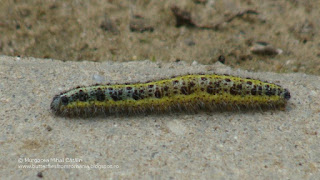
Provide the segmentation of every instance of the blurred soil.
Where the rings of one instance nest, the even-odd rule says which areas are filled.
[[[320,0],[281,0],[277,1],[251,0],[174,0],[168,1],[134,0],[130,1],[118,0],[101,1],[97,0],[62,1],[54,0],[47,1],[37,0],[22,1],[18,0],[1,0],[0,13],[0,54],[12,56],[27,56],[79,61],[83,60],[96,61],[112,60],[117,61],[129,61],[149,59],[153,61],[186,61],[190,63],[196,61],[203,64],[212,64],[219,61],[234,68],[240,68],[254,71],[299,72],[320,75],[320,37],[318,33],[320,29]],[[255,47],[257,44],[268,49],[260,49]]]

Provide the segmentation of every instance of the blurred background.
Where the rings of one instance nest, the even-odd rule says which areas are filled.
[[[218,61],[234,68],[240,68],[253,71],[300,72],[311,74],[320,75],[320,40],[319,36],[320,20],[320,0],[224,0],[90,0],[30,0],[26,1],[18,0],[0,0],[0,55],[45,58],[73,61],[104,61],[108,60],[117,61],[132,61],[143,60],[175,62],[184,61],[191,63],[213,64]]]

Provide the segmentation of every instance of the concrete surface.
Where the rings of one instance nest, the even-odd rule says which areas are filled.
[[[142,61],[124,63],[108,62],[101,63],[87,62],[64,62],[56,60],[0,56],[0,175],[8,179],[34,179],[38,178],[53,179],[91,179],[98,178],[129,179],[133,178],[160,179],[196,179],[200,178],[235,179],[318,179],[320,175],[320,77],[296,73],[296,74],[255,73],[232,69],[221,64],[211,66],[201,65],[196,63],[188,64],[181,62],[168,64]],[[292,96],[285,111],[223,112],[212,112],[193,114],[183,113],[126,117],[105,117],[86,119],[68,119],[54,116],[49,109],[50,102],[55,94],[79,85],[90,85],[95,83],[120,82],[155,79],[172,75],[183,74],[188,72],[208,72],[225,73],[275,82],[290,90]]]

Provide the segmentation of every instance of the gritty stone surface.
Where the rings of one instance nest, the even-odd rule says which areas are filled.
[[[71,179],[120,178],[137,179],[141,178],[156,179],[204,179],[317,179],[320,175],[320,100],[320,77],[301,74],[254,73],[232,69],[221,64],[209,66],[199,64],[194,65],[183,62],[169,63],[155,63],[148,61],[140,61],[123,63],[107,62],[100,63],[88,62],[64,62],[56,60],[0,56],[0,175],[9,179],[34,179],[41,177],[48,179]],[[51,112],[49,106],[54,95],[79,85],[89,85],[97,83],[117,83],[152,80],[169,76],[196,72],[229,74],[266,80],[279,84],[290,90],[292,96],[285,110],[272,111],[226,112],[204,112],[196,114],[178,113],[156,115],[122,117],[110,116],[85,119],[56,117]],[[34,168],[21,168],[26,165]]]

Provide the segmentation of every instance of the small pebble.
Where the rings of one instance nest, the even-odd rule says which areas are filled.
[[[221,54],[218,58],[218,61],[223,64],[225,64],[225,57],[222,55]]]
[[[97,74],[93,75],[93,81],[94,79],[97,83],[101,83],[105,81],[105,77],[101,76]]]
[[[259,55],[263,55],[270,56],[282,54],[283,50],[276,48],[271,45],[267,44],[269,43],[263,42],[257,42],[253,45],[254,46],[250,48],[251,53]]]

